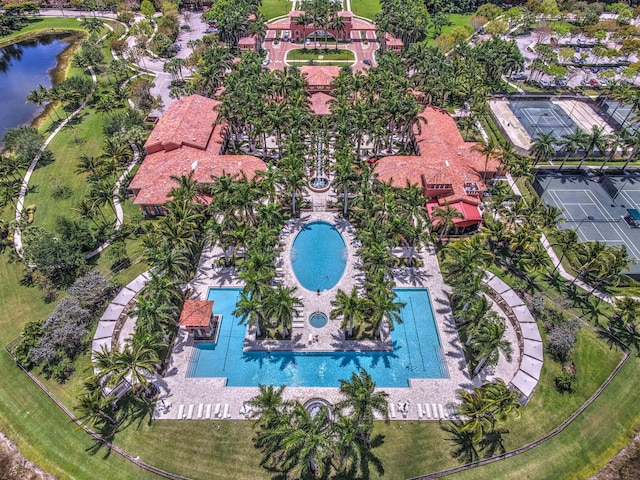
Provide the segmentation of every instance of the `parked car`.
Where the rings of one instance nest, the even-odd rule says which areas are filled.
[[[595,78],[593,78],[589,80],[589,85],[595,87],[596,87],[600,86],[600,82]]]
[[[191,29],[190,25],[186,24],[184,24],[180,26],[180,29],[183,30],[187,30],[187,31]]]
[[[541,81],[540,82],[540,86],[543,87],[550,87],[551,85],[551,83],[549,81],[543,80]]]
[[[369,65],[369,67],[372,63],[371,60],[367,59],[364,59],[363,62],[365,65]]]
[[[266,66],[270,64],[270,60],[269,59],[265,59],[261,62],[262,66]]]
[[[206,35],[207,34],[213,34],[218,32],[218,29],[214,27],[210,27],[205,30]]]
[[[521,72],[513,74],[511,78],[514,80],[519,81],[523,81],[527,79],[528,78],[526,74],[524,72]]]
[[[181,50],[181,46],[178,44],[173,44],[170,50],[171,51],[175,53],[179,52]]]
[[[567,84],[566,80],[560,79],[556,81],[556,85],[558,86],[565,87]]]

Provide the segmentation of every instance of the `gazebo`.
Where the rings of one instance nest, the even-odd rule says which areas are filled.
[[[216,325],[213,310],[214,302],[201,300],[186,300],[182,310],[179,323],[179,327],[186,329],[188,333],[198,337],[211,337],[215,330]]]

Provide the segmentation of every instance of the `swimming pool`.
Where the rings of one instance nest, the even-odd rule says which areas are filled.
[[[335,286],[343,275],[346,266],[347,256],[347,250],[343,237],[331,223],[317,221],[306,224],[297,235],[293,243],[291,251],[291,259],[294,273],[301,285],[308,290],[314,291],[318,290],[322,291],[327,290]]]
[[[397,325],[392,334],[393,352],[242,352],[246,326],[238,324],[238,319],[231,314],[240,293],[240,289],[211,288],[208,295],[208,300],[214,300],[214,310],[216,314],[223,314],[217,343],[196,343],[190,362],[187,377],[227,377],[227,386],[256,386],[260,384],[318,387],[338,387],[340,379],[346,379],[360,367],[365,368],[379,387],[408,387],[410,378],[448,378],[448,373],[432,311],[430,298],[427,289],[396,289],[399,300],[406,303],[401,312],[403,323]]]

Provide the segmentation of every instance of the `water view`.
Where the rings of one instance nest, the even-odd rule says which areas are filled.
[[[41,110],[36,104],[26,104],[26,96],[40,84],[48,88],[52,85],[51,71],[57,64],[57,56],[69,45],[70,39],[69,35],[60,36],[46,35],[27,41],[0,48],[0,100],[0,139],[8,129],[24,124],[29,124]]]

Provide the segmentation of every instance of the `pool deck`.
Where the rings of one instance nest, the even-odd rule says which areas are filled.
[[[395,269],[396,288],[428,288],[449,377],[438,379],[410,379],[409,388],[385,388],[397,420],[437,419],[448,417],[446,405],[456,401],[455,393],[458,389],[475,387],[494,377],[504,378],[508,382],[518,368],[518,361],[522,355],[512,326],[507,335],[514,345],[513,361],[508,363],[502,356],[497,367],[473,379],[470,378],[450,309],[446,286],[443,281],[434,250],[418,252],[425,265],[419,269]],[[154,414],[156,419],[190,419],[235,420],[247,418],[243,408],[244,403],[259,393],[258,387],[226,387],[226,378],[199,378],[187,377],[194,346],[193,338],[180,330],[165,376],[155,379],[160,391],[160,405]],[[297,295],[301,297],[304,304],[299,319],[293,325],[294,351],[323,351],[378,350],[388,348],[378,342],[355,342],[346,340],[337,320],[331,320],[320,330],[307,324],[309,313],[321,311],[329,315],[331,308],[330,302],[339,288],[349,292],[353,286],[362,287],[363,273],[358,269],[357,244],[351,234],[351,227],[332,212],[304,212],[301,223],[292,224],[281,240],[283,251],[288,253],[297,232],[304,223],[321,220],[335,224],[344,236],[349,254],[345,271],[339,283],[331,289],[320,294],[302,288],[293,274],[290,261],[285,254],[278,272],[282,283],[298,286]],[[209,287],[242,287],[233,271],[213,269],[213,261],[222,254],[219,248],[207,247],[203,253],[198,271],[190,286],[193,290],[192,298],[206,299]],[[286,387],[284,398],[304,401],[313,397],[321,397],[333,403],[341,399],[338,388],[316,387]],[[257,341],[250,331],[244,344],[247,350],[292,350],[290,342]],[[407,413],[395,412],[395,406],[405,404],[409,407]],[[427,416],[423,404],[428,404],[435,414]],[[436,407],[444,406],[444,414],[436,414]],[[350,377],[352,370],[345,368],[344,378]],[[314,338],[309,342],[309,334]]]

